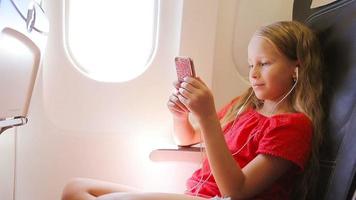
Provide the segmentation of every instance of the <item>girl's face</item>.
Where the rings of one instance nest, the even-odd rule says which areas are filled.
[[[248,48],[248,61],[250,69],[249,75],[249,79],[255,94],[258,99],[263,100],[277,101],[281,99],[291,88],[293,84],[293,76],[295,69],[297,65],[297,61],[293,61],[287,58],[284,54],[280,52],[274,44],[269,40],[263,37],[255,36],[251,39]]]

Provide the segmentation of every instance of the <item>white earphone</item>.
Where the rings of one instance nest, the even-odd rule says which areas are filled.
[[[299,69],[298,71],[299,65],[297,65],[297,67],[295,69],[295,80],[297,83],[299,76],[298,78],[299,74],[298,73]]]

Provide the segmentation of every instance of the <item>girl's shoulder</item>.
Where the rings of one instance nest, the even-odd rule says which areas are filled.
[[[270,129],[285,126],[289,126],[294,127],[300,129],[308,129],[312,127],[312,122],[311,120],[306,114],[298,112],[292,113],[286,113],[278,114],[268,117],[261,114],[255,110],[251,109],[248,111],[252,113],[251,114],[257,115],[257,117],[264,121],[268,121],[270,126]]]
[[[309,117],[306,114],[298,112],[296,113],[289,113],[279,114],[272,117],[273,118],[274,118],[277,124],[281,125],[285,125],[287,124],[306,127],[310,127],[312,126],[312,122]]]
[[[266,117],[262,115],[257,115],[261,119],[265,119],[261,124],[260,134],[258,135],[259,145],[257,153],[267,154],[279,157],[291,161],[297,165],[302,171],[308,158],[309,154],[311,150],[313,130],[313,126],[311,121],[305,114],[301,113],[283,113],[285,114],[280,114],[269,117]]]

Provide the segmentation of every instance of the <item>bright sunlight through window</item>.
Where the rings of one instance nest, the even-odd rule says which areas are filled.
[[[157,23],[158,6],[156,0],[67,0],[66,13],[66,23],[67,48],[71,57],[79,69],[90,77],[98,81],[113,82],[121,82],[130,80],[135,78],[144,72],[147,68],[154,54]]]

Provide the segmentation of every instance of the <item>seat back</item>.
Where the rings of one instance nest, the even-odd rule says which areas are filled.
[[[321,170],[318,182],[318,199],[331,200],[338,200],[351,199],[355,189],[356,151],[356,78],[356,7],[355,0],[339,0],[327,5],[317,8],[310,9],[311,0],[295,0],[293,10],[293,19],[304,23],[314,30],[317,34],[320,40],[324,55],[325,65],[323,69],[324,89],[325,98],[322,100],[327,116],[325,139],[322,146],[320,159],[321,165]]]
[[[35,86],[35,82],[41,63],[47,40],[47,35],[49,28],[49,23],[42,7],[42,0],[38,1],[26,0],[22,1],[6,0],[0,0],[0,90],[2,95],[0,99],[0,134],[9,128],[27,123],[27,117],[33,90]]]

